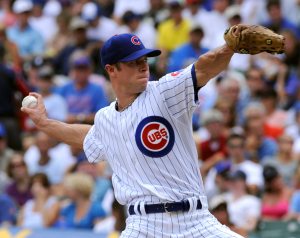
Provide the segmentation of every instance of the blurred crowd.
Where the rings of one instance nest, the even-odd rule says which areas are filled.
[[[166,73],[175,72],[191,64],[202,54],[224,44],[223,35],[226,28],[239,23],[263,25],[285,36],[285,54],[273,55],[266,53],[251,56],[238,54],[234,55],[227,69],[202,88],[198,94],[198,106],[193,116],[194,139],[198,150],[199,164],[212,213],[223,223],[245,236],[256,228],[261,220],[300,220],[300,30],[300,0],[294,0],[94,0],[2,0],[0,4],[0,224],[34,228],[48,227],[89,229],[115,237],[124,229],[126,209],[115,200],[111,183],[112,172],[106,163],[88,164],[84,152],[57,141],[42,132],[38,132],[30,119],[19,110],[22,98],[32,91],[40,93],[43,97],[49,118],[71,123],[81,123],[92,124],[95,113],[116,99],[111,85],[101,65],[99,50],[105,40],[116,34],[128,32],[138,35],[147,48],[160,48],[162,56],[148,60],[151,71],[150,80],[157,80]]]

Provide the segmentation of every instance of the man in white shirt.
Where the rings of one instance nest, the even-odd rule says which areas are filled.
[[[33,175],[37,173],[45,173],[52,185],[56,185],[61,183],[66,172],[75,162],[75,160],[68,145],[61,143],[53,147],[53,140],[46,134],[42,132],[38,132],[36,139],[36,144],[31,146],[24,154],[24,159],[28,169],[30,175]]]

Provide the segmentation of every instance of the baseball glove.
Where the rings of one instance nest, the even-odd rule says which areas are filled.
[[[267,52],[273,54],[280,54],[284,52],[284,37],[281,35],[275,33],[271,30],[265,27],[257,25],[236,25],[227,29],[224,34],[224,38],[227,44],[234,52],[244,54],[249,54],[254,55],[263,52]]]

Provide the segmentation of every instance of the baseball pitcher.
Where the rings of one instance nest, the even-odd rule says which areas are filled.
[[[283,37],[272,32],[265,28],[258,26],[237,25],[227,30],[224,37],[226,44],[201,56],[195,63],[182,70],[165,75],[158,81],[149,81],[149,68],[146,57],[154,57],[160,54],[160,50],[146,49],[141,41],[137,36],[130,34],[122,34],[114,36],[106,42],[101,50],[102,65],[108,74],[117,97],[109,106],[98,111],[95,117],[94,125],[68,124],[47,118],[41,95],[34,93],[30,93],[38,99],[38,106],[34,108],[22,108],[31,118],[35,123],[38,129],[63,142],[83,148],[89,161],[93,163],[104,160],[108,161],[113,170],[112,180],[116,198],[121,204],[126,204],[128,208],[128,217],[126,223],[126,229],[122,232],[121,237],[154,237],[208,237],[237,238],[241,236],[222,225],[210,214],[197,161],[197,154],[192,135],[192,117],[198,90],[205,85],[208,81],[226,68],[231,58],[235,52],[240,53],[255,54],[264,51],[274,53],[282,53],[284,45]]]

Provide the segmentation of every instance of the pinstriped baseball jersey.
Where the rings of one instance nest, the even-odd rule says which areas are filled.
[[[178,201],[186,198],[204,195],[204,191],[198,165],[196,148],[192,136],[192,114],[195,107],[195,90],[196,80],[194,66],[192,65],[183,70],[166,75],[158,81],[150,81],[146,88],[126,110],[119,112],[115,109],[115,102],[97,112],[94,124],[88,133],[84,141],[84,149],[89,162],[96,162],[107,159],[113,171],[112,180],[116,198],[121,204],[133,204],[139,201],[152,202]]]

